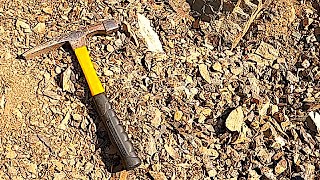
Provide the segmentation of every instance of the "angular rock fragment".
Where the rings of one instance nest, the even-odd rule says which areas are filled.
[[[226,127],[231,131],[236,131],[240,132],[241,130],[241,128],[244,122],[244,116],[243,112],[242,107],[239,107],[237,108],[230,113],[226,120]]]
[[[61,171],[63,170],[64,164],[57,160],[53,160],[52,163],[55,167],[56,170]]]
[[[0,35],[2,35],[5,31],[4,27],[2,26],[0,26]]]
[[[292,72],[288,71],[287,73],[287,77],[286,77],[288,81],[292,82],[290,83],[295,83],[299,82],[299,77],[295,76]]]
[[[249,180],[259,180],[261,176],[262,175],[260,175],[254,170],[249,170]]]
[[[179,157],[179,156],[172,146],[167,144],[164,145],[165,149],[170,156],[175,159]]]
[[[212,110],[210,108],[206,108],[202,110],[200,114],[199,118],[198,122],[199,120],[199,123],[204,123],[204,122],[208,115],[209,116],[211,114]]]
[[[11,59],[12,57],[12,55],[10,51],[8,51],[4,53],[4,59],[7,60]]]
[[[256,62],[257,64],[261,66],[263,65],[267,65],[268,63],[269,62],[258,55],[253,53],[250,54],[248,54],[248,60]]]
[[[48,14],[52,14],[53,13],[53,9],[50,7],[46,7],[42,9],[42,11]]]
[[[17,20],[16,23],[16,27],[18,28],[22,28],[24,32],[28,33],[32,32],[30,27],[29,24],[28,25],[25,21],[19,20]]]
[[[213,158],[214,159],[216,159],[219,155],[218,151],[214,149],[210,148],[209,149],[205,147],[200,147],[199,150],[203,155],[207,155]]]
[[[46,29],[45,23],[39,23],[33,28],[34,32],[41,34],[45,33]]]
[[[7,152],[5,158],[12,159],[14,159],[17,155],[17,153],[10,148],[7,148]]]
[[[65,130],[67,127],[70,117],[70,111],[68,111],[63,120],[62,119],[60,126],[59,124],[57,128],[62,129],[60,130]]]
[[[53,180],[61,180],[65,179],[66,175],[66,174],[62,172],[60,173],[54,173],[54,175]]]
[[[275,168],[275,173],[278,175],[284,172],[287,168],[287,161],[285,159],[281,159],[283,160],[280,160],[277,164]]]
[[[88,162],[87,162],[84,168],[84,172],[87,174],[91,172],[92,170],[93,172],[94,165],[92,163]]]
[[[72,71],[70,67],[68,68],[63,72],[62,79],[62,87],[63,91],[65,91],[73,93],[75,90],[74,85],[71,80],[71,77]]]
[[[148,48],[149,51],[154,52],[163,52],[162,45],[159,39],[159,37],[157,33],[155,32],[151,26],[151,22],[143,15],[138,13],[137,15],[138,19],[139,29],[140,34],[142,35],[147,44]]]
[[[82,120],[82,116],[79,114],[72,114],[72,118],[76,121],[81,121]]]
[[[315,168],[316,170],[315,166],[310,163],[306,163],[305,166],[305,179],[314,179],[315,177]]]
[[[276,59],[279,55],[279,50],[276,49],[271,45],[267,43],[263,42],[261,42],[261,43],[255,52],[257,54],[266,59],[271,60],[276,60]]]
[[[212,67],[215,71],[222,72],[224,71],[222,71],[222,67],[221,63],[217,62],[215,63],[214,63]]]
[[[254,77],[250,77],[252,78],[248,78],[250,85],[248,88],[251,90],[252,96],[253,98],[260,99],[260,93],[259,80]]]
[[[270,105],[270,101],[268,101],[264,104],[263,104],[259,110],[259,115],[262,117],[266,115],[267,113],[268,108],[269,110]]]
[[[149,139],[148,144],[148,146],[147,151],[149,155],[152,155],[157,152],[155,139],[154,139],[152,135],[150,135],[148,139]]]
[[[153,120],[152,119],[151,123],[154,127],[158,127],[161,123],[162,119],[161,118],[161,114],[162,114],[160,110],[157,108],[155,108],[154,114],[155,112]]]
[[[205,80],[209,83],[211,83],[211,78],[208,70],[206,65],[204,64],[199,64],[199,69],[200,73],[204,80]]]
[[[213,177],[211,178],[216,177],[217,173],[218,172],[214,169],[210,170],[208,172],[209,177]]]
[[[30,163],[28,164],[26,169],[31,173],[33,174],[37,174],[37,165],[33,163]]]

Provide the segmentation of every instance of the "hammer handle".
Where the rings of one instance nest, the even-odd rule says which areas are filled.
[[[97,110],[102,121],[103,121],[107,128],[110,136],[113,140],[118,148],[123,159],[125,168],[128,170],[130,170],[140,165],[141,163],[140,159],[137,155],[132,144],[129,139],[128,136],[120,122],[111,106],[107,97],[105,94],[106,93],[103,93],[93,96],[94,101],[96,105]]]
[[[80,65],[85,76],[96,106],[96,109],[101,119],[106,126],[110,137],[113,142],[117,147],[121,154],[124,166],[125,169],[129,170],[139,166],[141,163],[140,159],[137,155],[132,144],[129,139],[128,136],[120,122],[111,106],[107,97],[104,89],[96,73],[89,55],[89,51],[87,50],[86,45],[75,49],[75,53],[78,59]]]

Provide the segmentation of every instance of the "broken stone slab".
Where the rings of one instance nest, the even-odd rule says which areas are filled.
[[[276,49],[271,45],[267,43],[263,42],[261,42],[261,43],[255,52],[255,54],[259,55],[264,58],[268,60],[276,60],[279,55],[279,50]]]

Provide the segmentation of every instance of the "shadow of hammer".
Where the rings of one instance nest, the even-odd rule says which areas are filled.
[[[30,59],[36,56],[43,54],[47,52],[58,48],[64,44],[69,42],[76,55],[76,56],[84,74],[94,100],[97,112],[107,128],[110,138],[119,150],[122,160],[123,165],[126,170],[130,170],[133,169],[141,164],[141,160],[137,155],[132,144],[129,139],[127,134],[124,129],[111,106],[111,105],[105,93],[105,90],[102,85],[96,73],[89,55],[89,52],[86,46],[86,38],[93,35],[100,34],[109,34],[114,32],[119,29],[119,25],[115,21],[111,20],[105,20],[96,25],[91,26],[80,29],[71,33],[59,36],[48,42],[35,47],[22,54],[21,56],[26,59]]]

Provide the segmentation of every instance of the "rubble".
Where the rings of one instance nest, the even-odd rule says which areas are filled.
[[[55,179],[118,179],[119,175],[124,179],[297,179],[315,179],[319,176],[319,104],[320,90],[318,81],[320,77],[319,51],[319,8],[310,1],[291,1],[281,0],[270,3],[263,1],[210,1],[173,0],[165,1],[81,1],[77,2],[61,1],[46,2],[13,0],[0,7],[0,69],[0,141],[1,161],[0,179],[42,179],[49,176]],[[120,22],[121,31],[105,36],[96,36],[86,40],[92,61],[114,110],[142,160],[142,165],[133,170],[116,173],[108,172],[121,161],[112,147],[103,122],[99,119],[87,84],[76,58],[68,45],[30,60],[19,59],[19,55],[29,49],[60,35],[77,29],[81,26],[91,25],[102,19],[114,19]]]

